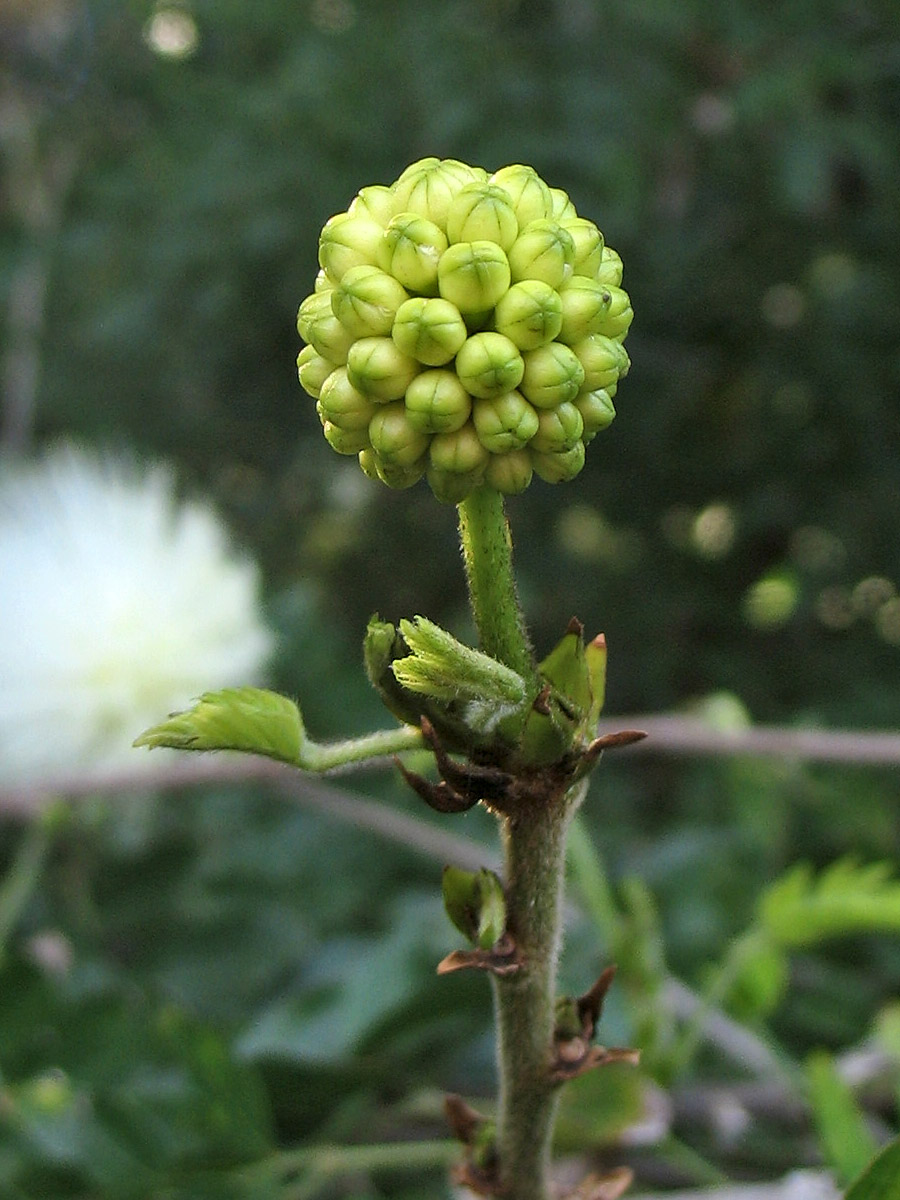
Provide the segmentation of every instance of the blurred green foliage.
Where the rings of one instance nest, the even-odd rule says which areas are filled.
[[[609,711],[661,711],[728,689],[760,720],[889,727],[900,704],[900,406],[900,32],[891,0],[801,0],[796,4],[474,0],[257,0],[17,0],[0,11],[0,290],[4,298],[4,432],[11,451],[66,435],[130,445],[177,462],[186,486],[213,494],[242,542],[262,558],[282,645],[275,683],[301,698],[314,737],[365,732],[381,719],[364,679],[357,644],[374,608],[391,620],[420,613],[467,634],[454,514],[426,491],[388,493],[332,454],[295,376],[295,310],[315,276],[317,231],[364,184],[391,181],[409,161],[432,152],[494,167],[528,161],[599,224],[621,255],[637,317],[628,343],[634,366],[617,394],[618,420],[591,446],[585,471],[571,487],[534,486],[510,504],[524,604],[543,654],[574,613],[610,638]],[[439,1092],[491,1093],[492,1054],[485,980],[432,975],[455,935],[440,915],[440,864],[245,789],[86,803],[63,830],[9,940],[0,980],[0,1188],[11,1197],[301,1197],[302,1173],[241,1174],[243,1167],[299,1143],[442,1135]],[[586,814],[603,854],[632,946],[631,978],[660,988],[664,965],[700,986],[733,938],[753,925],[760,892],[794,863],[897,858],[896,774],[765,762],[677,763],[650,756],[602,766]],[[864,1038],[900,974],[897,936],[865,934],[792,952],[786,981],[769,958],[736,979],[722,1002],[799,1061],[819,1045],[835,1052]],[[648,1179],[715,1178],[715,1169],[761,1175],[799,1164],[808,1147],[800,1134],[762,1122],[741,1142],[690,1123],[645,1163]],[[321,1195],[369,1197],[443,1195],[439,1172],[352,1175]],[[573,988],[585,988],[610,949],[610,929],[578,920],[563,969]],[[593,1153],[616,1123],[591,1089],[560,1129],[564,1147]],[[650,1028],[638,994],[612,995],[601,1037],[614,1044]],[[420,812],[385,775],[360,785],[380,802]],[[453,825],[491,851],[490,825],[477,812]],[[726,1070],[706,1052],[685,1067],[682,1083]],[[22,838],[10,830],[0,852],[8,873]],[[668,1032],[656,1019],[661,1064]]]

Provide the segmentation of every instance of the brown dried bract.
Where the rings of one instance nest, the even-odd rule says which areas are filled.
[[[513,974],[521,968],[522,960],[514,941],[508,933],[504,933],[495,945],[488,949],[457,950],[450,953],[438,964],[437,973],[441,975],[465,969],[475,969],[484,970],[501,977]]]

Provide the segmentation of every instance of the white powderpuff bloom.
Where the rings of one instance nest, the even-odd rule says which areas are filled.
[[[0,784],[28,784],[86,769],[95,771],[146,766],[150,756],[130,746],[137,734],[210,689],[259,682],[274,642],[259,613],[259,574],[255,564],[234,554],[219,518],[203,503],[177,501],[173,473],[163,465],[141,468],[131,461],[62,444],[37,463],[5,468],[0,487]]]

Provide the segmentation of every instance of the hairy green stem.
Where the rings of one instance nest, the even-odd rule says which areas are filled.
[[[421,748],[423,744],[421,730],[416,727],[404,725],[394,729],[382,730],[355,738],[332,743],[316,743],[309,739],[304,742],[298,764],[306,770],[321,772],[381,757],[394,755],[404,751]]]
[[[535,677],[535,665],[516,591],[512,565],[512,543],[502,495],[493,489],[481,486],[458,505],[460,536],[472,610],[482,649],[529,680]]]

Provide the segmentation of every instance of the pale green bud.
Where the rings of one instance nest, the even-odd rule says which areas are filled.
[[[322,384],[335,368],[336,364],[321,356],[312,345],[307,345],[301,351],[297,359],[298,374],[301,385],[307,393],[315,399],[319,398]]]
[[[571,449],[556,453],[545,453],[534,450],[530,451],[533,468],[536,474],[547,483],[567,482],[576,477],[583,467],[585,458],[585,450],[583,441],[578,441]]]
[[[375,265],[383,231],[381,225],[365,217],[355,217],[346,212],[335,215],[327,222],[320,235],[318,255],[320,265],[334,284],[339,282],[348,269],[361,265]]]
[[[510,338],[521,351],[534,349],[556,338],[561,329],[563,308],[560,295],[546,282],[531,279],[514,284],[499,301],[494,311],[494,324],[497,331]]]
[[[607,388],[615,384],[620,376],[627,372],[629,362],[627,354],[621,344],[601,334],[592,334],[575,344],[572,349],[584,368],[583,390],[590,391]]]
[[[420,368],[416,360],[402,353],[390,337],[359,338],[350,348],[347,363],[347,371],[350,381],[361,391],[376,401],[389,401],[401,399]]]
[[[392,188],[379,185],[374,185],[361,189],[349,206],[348,211],[351,216],[363,218],[374,221],[382,227],[386,226],[396,211],[394,194]]]
[[[338,453],[345,455],[357,455],[362,451],[369,448],[370,444],[367,429],[353,430],[345,430],[331,422],[326,420],[323,424],[324,435],[330,446]]]
[[[314,292],[317,293],[326,291],[329,292],[333,289],[334,285],[333,281],[329,278],[325,271],[320,269],[316,275],[314,283]]]
[[[499,170],[490,176],[490,182],[499,185],[509,194],[520,228],[524,228],[532,220],[550,217],[553,210],[553,200],[549,188],[533,168],[520,164],[513,164]]]
[[[501,454],[521,448],[533,438],[539,427],[539,419],[536,411],[520,392],[514,390],[494,398],[475,400],[472,411],[473,423],[483,446],[494,454]]]
[[[539,412],[539,427],[530,444],[530,448],[541,453],[556,453],[569,450],[581,439],[584,426],[582,414],[573,402],[564,402],[551,409],[544,409]]]
[[[446,226],[447,214],[453,198],[465,185],[478,179],[478,175],[475,170],[453,160],[431,163],[410,174],[404,173],[394,186],[396,211],[412,212],[425,217],[444,230]]]
[[[434,295],[437,291],[437,275],[439,259],[448,246],[447,238],[438,226],[429,220],[414,213],[404,212],[392,218],[384,231],[378,254],[378,265],[385,271],[392,275],[405,287],[414,292]]]
[[[334,314],[352,337],[386,336],[390,333],[397,310],[409,296],[398,281],[375,266],[360,265],[352,268],[346,272],[332,294],[331,301]]]
[[[601,266],[604,246],[603,236],[595,224],[587,219],[578,217],[574,216],[563,221],[564,227],[573,239],[575,250],[573,265],[573,274],[594,278]]]
[[[601,332],[601,326],[610,308],[612,297],[609,287],[580,275],[574,275],[559,292],[562,318],[558,336],[560,341],[571,345],[592,334]]]
[[[584,424],[583,439],[586,444],[594,437],[596,433],[606,428],[613,420],[616,414],[612,399],[608,391],[604,389],[597,389],[589,392],[582,392],[574,402],[582,416]]]
[[[393,186],[395,188],[402,182],[424,171],[434,170],[440,166],[441,160],[436,156],[427,156],[410,164],[404,169],[398,177]]]
[[[624,338],[629,328],[634,316],[629,297],[626,292],[616,285],[607,285],[611,296],[611,303],[598,331],[609,337],[620,340]]]
[[[323,383],[317,406],[322,422],[329,422],[346,431],[365,431],[376,412],[376,405],[352,384],[345,367],[339,367],[334,370]]]
[[[510,270],[507,258],[501,247],[491,241],[477,240],[472,242],[460,242],[450,246],[441,257],[438,267],[438,283],[441,296],[455,305],[462,314],[481,313],[493,308],[510,285]]]
[[[379,407],[369,423],[369,438],[373,449],[384,463],[410,468],[421,459],[427,450],[429,442],[428,436],[415,428],[409,420],[403,402],[398,401]]]
[[[471,395],[483,398],[490,398],[501,395],[517,387],[523,376],[524,362],[515,345],[508,337],[496,332],[481,332],[471,336],[459,351],[456,358],[456,370],[462,384]]]
[[[359,464],[364,473],[370,478],[381,482],[394,489],[401,490],[411,487],[420,480],[425,472],[426,461],[424,457],[416,463],[406,466],[385,462],[370,448],[360,451],[358,458]]]
[[[506,452],[502,454],[492,454],[484,475],[484,483],[505,494],[511,495],[523,492],[530,484],[533,474],[533,469],[529,452],[523,449]]]
[[[397,312],[391,332],[391,336],[401,351],[428,366],[441,366],[453,359],[469,335],[459,310],[446,299],[414,297],[403,303]]]
[[[315,352],[333,363],[344,364],[354,337],[341,324],[334,315],[332,308],[332,290],[312,294],[306,298],[300,306],[297,323],[301,337],[313,346]]]
[[[523,355],[525,367],[520,389],[527,399],[538,408],[552,408],[561,403],[575,399],[584,382],[584,368],[575,354],[569,347],[557,342],[551,343]]]
[[[518,236],[519,226],[508,193],[500,187],[485,182],[467,184],[454,198],[447,212],[447,237],[451,243],[486,240],[497,244],[507,252]]]
[[[436,435],[432,438],[429,450],[430,463],[433,468],[450,474],[467,475],[478,472],[483,472],[489,460],[489,454],[480,441],[472,423],[468,422],[456,431]]]
[[[508,257],[512,281],[530,279],[543,281],[553,288],[558,288],[571,276],[575,252],[574,242],[568,231],[556,222],[548,219],[539,219],[526,225],[509,251]]]
[[[428,434],[452,432],[462,427],[467,421],[471,411],[472,401],[456,374],[449,370],[434,369],[422,372],[412,381],[406,393],[405,402],[408,420],[415,429]]]
[[[551,197],[552,209],[549,215],[551,219],[564,223],[577,218],[577,213],[574,205],[565,190],[550,187],[549,191]]]
[[[623,277],[623,266],[621,258],[616,251],[608,246],[604,246],[601,263],[596,275],[596,279],[603,284],[609,284],[620,287]]]

